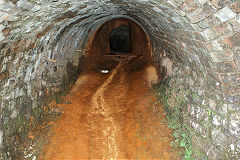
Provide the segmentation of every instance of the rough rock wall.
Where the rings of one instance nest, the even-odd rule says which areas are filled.
[[[127,17],[137,22],[145,31],[151,39],[153,50],[153,60],[161,73],[160,67],[161,61],[165,56],[170,58],[174,63],[174,71],[169,84],[173,91],[168,93],[173,97],[181,97],[183,89],[195,94],[191,99],[183,96],[187,101],[188,109],[184,114],[189,116],[189,122],[197,136],[193,140],[198,148],[202,148],[211,159],[215,159],[223,155],[218,153],[229,151],[238,156],[240,151],[240,124],[239,97],[240,91],[239,84],[240,58],[239,54],[240,40],[240,13],[239,0],[118,0],[11,0],[0,0],[0,110],[0,147],[7,151],[11,150],[7,143],[7,139],[13,140],[10,135],[22,133],[32,114],[38,119],[44,105],[58,92],[65,89],[67,85],[71,82],[80,70],[80,61],[85,56],[85,52],[76,52],[77,49],[83,49],[87,39],[91,33],[108,20],[117,17]]]

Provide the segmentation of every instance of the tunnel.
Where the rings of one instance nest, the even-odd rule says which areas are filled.
[[[40,151],[50,157],[51,149],[59,149],[59,154],[71,149],[75,150],[82,147],[83,156],[74,159],[112,159],[240,159],[240,71],[240,56],[239,52],[240,44],[240,5],[238,0],[92,0],[0,0],[0,159],[32,159],[41,158]],[[67,136],[71,131],[83,133],[66,142],[66,148],[53,148],[54,144],[57,140],[57,134]],[[86,139],[83,135],[90,137],[88,149],[75,143],[84,144]],[[69,130],[63,132],[56,127],[66,123]],[[76,127],[68,125],[76,118],[78,122]],[[52,136],[53,141],[43,144],[44,140]],[[96,132],[102,127],[106,127],[104,132]],[[116,133],[121,130],[122,138]],[[108,149],[101,148],[102,142]],[[108,103],[110,108],[104,108]],[[69,123],[64,120],[69,117]],[[161,130],[164,125],[166,130]],[[78,103],[81,107],[75,107]],[[116,121],[121,123],[112,123]]]
[[[130,52],[130,46],[131,48],[130,39],[130,30],[128,26],[124,25],[122,25],[112,31],[111,32],[109,37],[110,49],[110,53],[112,54],[121,53],[125,54]]]

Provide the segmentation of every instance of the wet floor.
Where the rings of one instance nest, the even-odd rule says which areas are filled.
[[[106,74],[101,73],[100,70],[94,69],[82,72],[71,91],[65,98],[71,104],[62,104],[59,106],[63,109],[63,113],[54,123],[48,145],[44,149],[44,153],[41,159],[50,160],[69,160],[92,159],[155,159],[172,160],[179,159],[177,152],[169,144],[173,140],[170,129],[166,125],[164,113],[161,105],[157,104],[153,94],[150,89],[151,83],[158,80],[155,68],[150,65],[141,66],[132,65],[129,60],[123,59],[118,62],[109,68],[109,72]]]

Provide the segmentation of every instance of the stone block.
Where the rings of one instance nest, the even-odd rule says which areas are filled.
[[[240,60],[237,60],[236,63],[236,68],[238,73],[240,73]]]
[[[201,5],[205,4],[208,0],[197,0],[197,2],[201,4]]]
[[[221,119],[218,115],[214,115],[216,116],[213,116],[212,121],[212,123],[216,126],[222,125],[221,124]]]
[[[173,5],[178,7],[186,0],[168,0],[168,3],[173,4]]]
[[[4,25],[0,24],[0,31],[1,31],[6,27]]]
[[[228,4],[232,2],[232,0],[211,0],[211,3],[217,8],[222,8]]]
[[[14,4],[8,1],[8,2],[4,0],[0,0],[0,10],[3,11],[7,12],[11,10],[11,8],[14,8],[16,6]]]
[[[3,131],[0,130],[0,150],[2,148],[3,144]]]
[[[238,136],[236,135],[240,135],[240,114],[236,112],[237,113],[232,113],[230,117],[230,125],[229,129],[232,134]]]
[[[210,55],[213,62],[220,62],[229,61],[233,61],[234,59],[234,54],[230,51],[220,52],[222,50],[220,50],[217,52],[210,52]]]
[[[41,6],[37,5],[36,5],[32,8],[31,9],[32,12],[36,12],[40,10],[41,8]]]
[[[240,43],[240,33],[235,33],[235,34],[226,38],[222,40],[222,42],[225,46],[226,48],[235,47],[239,47],[240,45],[239,41]]]
[[[210,28],[206,29],[205,30],[201,32],[201,35],[208,41],[212,39],[213,39],[213,35]]]
[[[214,128],[211,133],[212,138],[213,142],[211,142],[219,146],[225,146],[225,145],[227,141],[227,137],[225,133],[224,135],[224,132],[216,128]]]
[[[182,23],[182,22],[181,18],[177,17],[172,17],[172,20],[176,23]]]
[[[1,41],[5,39],[4,33],[1,31],[0,32],[0,41]]]
[[[216,41],[212,41],[212,45],[215,50],[218,51],[222,51],[223,49],[222,45],[220,45],[222,44],[218,42],[220,41],[214,40]]]
[[[18,21],[19,19],[19,17],[8,13],[4,12],[0,10],[0,23],[2,23],[4,21]]]
[[[205,3],[202,7],[198,8],[192,12],[186,15],[188,19],[189,19],[191,23],[195,23],[199,22],[205,18],[213,13],[214,13],[215,9],[216,10],[211,4],[207,3]]]
[[[218,72],[223,73],[233,73],[235,69],[234,65],[235,67],[234,61],[231,61],[227,62],[222,62],[217,64],[218,70]]]
[[[229,105],[228,110],[229,108],[230,112],[234,113],[232,112],[238,112],[239,114],[240,108],[240,104],[229,104],[228,107]]]
[[[175,11],[178,15],[182,16],[186,16],[184,15],[188,14],[180,9],[176,8]]]
[[[217,25],[221,23],[219,20],[219,19],[212,15],[210,15],[210,16],[197,23],[199,27],[203,28],[204,29]]]
[[[231,29],[233,33],[235,31],[236,32],[240,32],[240,16],[238,17],[237,15],[236,19],[231,19],[233,20],[228,21],[228,25]]]
[[[163,11],[161,9],[157,7],[154,7],[152,8],[155,12],[160,13]]]
[[[30,2],[26,0],[20,0],[15,4],[20,8],[26,10],[30,10],[34,8],[34,4],[33,4]]]
[[[230,7],[224,7],[224,8],[219,10],[219,11],[214,14],[215,18],[216,17],[223,23],[229,20],[234,18],[235,16],[236,18],[236,13],[235,13],[230,9],[228,8]]]
[[[185,12],[191,12],[196,9],[200,6],[195,0],[186,0],[185,2],[181,4],[178,8],[182,8],[180,9],[183,10]]]
[[[232,11],[236,13],[240,13],[240,5],[239,1],[235,1],[235,2],[230,4],[229,7]]]
[[[236,147],[238,150],[239,153],[240,151],[240,139],[236,141]]]
[[[239,96],[237,95],[238,96],[234,96],[226,94],[224,98],[225,102],[226,102],[230,104],[239,104]]]
[[[209,41],[212,40],[219,38],[221,38],[221,36],[223,36],[232,32],[231,28],[229,28],[228,24],[219,24],[221,25],[214,26],[205,30],[202,32],[201,33],[205,38],[205,39]]]
[[[235,86],[240,84],[240,75],[236,74],[232,74],[228,73],[229,74],[221,74],[221,77],[224,84],[232,86]]]
[[[150,1],[148,0],[138,0],[139,3],[144,4],[148,3]]]
[[[225,122],[226,124],[227,120],[223,118],[223,117],[227,117],[228,110],[228,106],[230,105],[227,104],[222,104],[218,105],[219,110],[218,108],[219,115],[220,114],[223,116],[222,119],[221,119],[223,122],[223,124],[226,128]]]

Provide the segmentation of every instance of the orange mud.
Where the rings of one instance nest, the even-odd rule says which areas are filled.
[[[97,70],[87,71],[83,72],[79,77],[75,85],[65,99],[71,102],[71,104],[61,104],[60,106],[64,111],[54,124],[49,140],[49,144],[45,146],[44,153],[41,159],[48,160],[69,160],[92,159],[151,159],[172,160],[179,159],[178,152],[170,146],[170,142],[173,141],[171,130],[166,126],[164,113],[161,105],[157,104],[153,94],[150,90],[149,83],[157,81],[156,72],[152,66],[135,66],[131,64],[126,60],[122,60],[116,65],[114,65],[108,74],[103,74]]]

